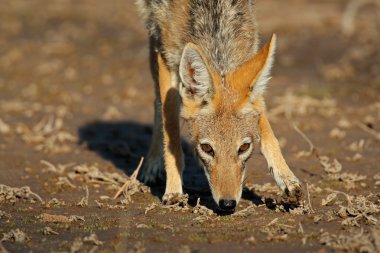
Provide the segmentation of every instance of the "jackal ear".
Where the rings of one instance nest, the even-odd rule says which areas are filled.
[[[248,90],[249,93],[251,103],[261,96],[265,92],[268,82],[271,78],[270,74],[274,60],[274,57],[276,45],[276,35],[273,35],[270,42],[265,45],[258,53],[245,63],[228,77],[232,79],[230,82],[234,84],[234,87],[242,93],[244,96]]]
[[[197,46],[189,42],[184,48],[179,68],[179,72],[182,83],[182,87],[180,89],[181,96],[191,99],[195,99],[208,100],[211,96],[213,92],[213,88],[212,79],[209,70],[200,50]]]
[[[253,72],[255,75],[253,80],[250,85],[250,93],[251,101],[255,101],[258,97],[262,96],[266,89],[268,83],[271,78],[271,71],[273,66],[276,47],[277,36],[273,34],[270,42],[265,45],[258,54],[254,57],[253,62],[254,66],[253,67]]]

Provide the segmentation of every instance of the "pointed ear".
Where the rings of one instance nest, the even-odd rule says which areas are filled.
[[[254,81],[251,85],[251,101],[255,100],[257,98],[262,95],[265,91],[267,86],[267,84],[271,78],[271,73],[274,61],[274,58],[276,47],[277,38],[275,34],[273,34],[270,42],[262,49],[257,57],[257,64],[259,64],[260,71]]]
[[[182,84],[180,91],[182,97],[194,100],[206,101],[210,99],[214,93],[212,79],[210,72],[203,56],[199,48],[195,45],[189,42],[184,48],[179,68],[179,72]]]
[[[267,86],[268,81],[271,79],[271,71],[274,60],[274,56],[276,47],[276,36],[274,33],[270,41],[260,50],[261,51],[245,63],[229,77],[233,80],[229,80],[235,88],[241,92],[246,92],[248,91],[251,103],[252,102],[262,95],[265,91]]]

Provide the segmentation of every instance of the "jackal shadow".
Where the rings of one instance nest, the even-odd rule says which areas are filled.
[[[99,121],[94,121],[79,128],[79,141],[81,145],[85,145],[90,150],[95,152],[103,158],[112,162],[118,168],[122,170],[129,176],[133,173],[139,162],[141,157],[145,157],[149,148],[152,136],[152,126],[130,121],[119,121],[115,122]],[[185,160],[186,168],[184,171],[184,179],[185,189],[188,188],[193,192],[209,194],[208,183],[203,171],[197,159],[194,154],[192,145],[184,139],[182,139],[182,145],[185,155]],[[164,182],[160,182],[156,185],[150,186],[154,189],[154,193],[161,197],[159,194],[164,192]]]
[[[99,155],[104,159],[112,162],[115,166],[123,171],[129,176],[133,173],[139,162],[141,157],[145,157],[149,148],[152,136],[152,126],[130,121],[118,121],[114,122],[102,121],[94,121],[83,126],[78,129],[79,139],[79,143]],[[185,192],[189,194],[189,204],[195,206],[198,198],[201,198],[201,204],[206,206],[211,209],[216,210],[218,209],[212,198],[207,179],[203,170],[199,162],[194,153],[193,146],[186,140],[182,138],[182,145],[185,156],[185,168],[183,176]],[[150,185],[152,194],[153,194],[161,199],[164,192],[165,182],[160,182],[155,185]],[[257,205],[263,203],[258,195],[244,191],[243,198],[250,200]]]

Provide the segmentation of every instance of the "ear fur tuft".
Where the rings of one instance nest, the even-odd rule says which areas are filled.
[[[181,96],[184,96],[192,98],[197,98],[206,100],[211,94],[213,89],[212,80],[210,73],[204,59],[201,54],[198,48],[192,43],[188,43],[184,48],[179,68],[179,72],[183,86],[181,88]]]
[[[263,95],[267,87],[267,84],[271,78],[271,72],[273,65],[274,61],[274,57],[276,48],[276,44],[277,38],[275,34],[273,34],[273,35],[270,42],[266,47],[268,47],[268,50],[265,61],[261,70],[258,75],[258,77],[251,87],[251,101],[255,100],[262,95]],[[265,50],[266,48],[262,49]]]

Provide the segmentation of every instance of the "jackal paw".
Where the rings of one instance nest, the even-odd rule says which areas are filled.
[[[283,176],[275,175],[275,179],[279,187],[282,191],[288,200],[288,201],[292,202],[297,203],[302,199],[303,194],[302,187],[298,179],[293,174],[288,176]]]
[[[149,158],[149,156],[141,169],[141,171],[138,177],[139,180],[145,184],[149,185],[153,185],[159,183],[164,182],[164,167],[163,160],[161,157]]]
[[[187,205],[189,197],[188,194],[174,193],[168,193],[164,195],[162,199],[162,204],[165,205],[169,205],[167,206],[178,204],[178,206],[184,207]]]
[[[302,199],[303,193],[302,188],[300,184],[297,179],[297,183],[293,181],[288,183],[286,187],[283,191],[285,194],[289,202],[296,203],[300,203],[298,202]]]

